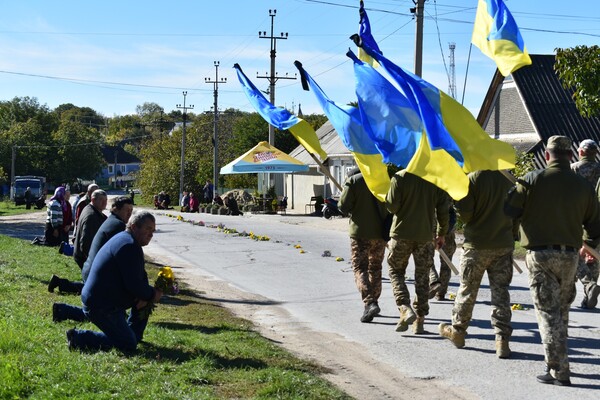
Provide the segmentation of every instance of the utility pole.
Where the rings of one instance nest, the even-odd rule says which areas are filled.
[[[13,189],[15,184],[15,173],[16,155],[17,147],[19,146],[14,145],[12,146],[11,167],[11,180],[10,193],[10,197],[11,201],[14,198],[15,194]]]
[[[176,107],[183,110],[183,115],[182,138],[181,154],[180,167],[180,177],[179,204],[181,204],[181,200],[183,196],[184,180],[184,167],[185,155],[186,135],[186,131],[187,109],[192,109],[195,107],[192,105],[186,106],[186,101],[187,91],[183,91],[183,99],[184,97],[183,106],[177,103]]]
[[[455,53],[456,43],[450,41],[449,46],[450,53],[449,58],[449,75],[450,73],[449,93],[452,98],[456,99],[456,84],[455,61]]]
[[[217,190],[219,173],[218,166],[218,87],[219,83],[227,83],[227,78],[221,78],[220,81],[218,75],[219,61],[214,61],[215,71],[215,79],[210,81],[210,78],[205,78],[205,83],[212,83],[214,88],[214,102],[213,109],[214,107],[213,128],[213,144],[214,148],[213,159],[213,189],[214,187],[213,197],[217,197],[216,196],[218,192]]]
[[[417,6],[409,10],[415,15],[416,21],[415,53],[414,72],[417,76],[422,77],[422,63],[423,41],[423,26],[424,6],[425,0],[413,0],[413,3]]]
[[[269,37],[266,31],[259,31],[259,38],[270,39],[270,75],[259,76],[257,72],[257,78],[263,78],[268,79],[270,84],[269,89],[270,100],[271,104],[275,105],[275,84],[278,79],[296,79],[296,74],[292,77],[288,77],[286,72],[286,77],[278,77],[275,70],[276,48],[277,40],[287,40],[288,36],[287,32],[283,32],[278,36],[274,36],[274,18],[276,15],[276,9],[269,9],[269,15],[271,18],[271,28]],[[268,141],[270,145],[275,146],[275,138],[274,127],[269,123],[269,136]],[[270,174],[267,174],[267,187],[271,186]]]

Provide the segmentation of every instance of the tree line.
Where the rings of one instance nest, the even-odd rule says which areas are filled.
[[[184,117],[180,109],[167,113],[159,104],[148,102],[137,106],[135,114],[106,117],[90,108],[64,104],[52,109],[32,97],[16,97],[11,100],[0,102],[0,184],[9,184],[13,150],[15,150],[15,175],[43,175],[53,184],[70,183],[97,178],[106,163],[101,153],[102,145],[120,146],[141,159],[142,167],[135,182],[146,198],[163,190],[172,194],[178,194],[179,186],[182,129],[173,129]],[[205,181],[213,178],[213,147],[214,113],[186,113],[186,142],[184,172],[184,188],[199,193]],[[250,113],[228,108],[219,114],[217,126],[219,153],[219,168],[244,153],[260,141],[268,140],[268,124],[256,113]],[[219,187],[244,188],[257,186],[257,174],[225,175],[220,177]],[[276,130],[275,145],[284,152],[291,152],[298,144],[289,132]],[[327,120],[324,115],[314,114],[303,117],[317,129]]]

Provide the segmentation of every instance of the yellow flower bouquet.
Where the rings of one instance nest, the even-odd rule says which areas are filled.
[[[154,285],[155,288],[161,291],[165,294],[170,295],[177,295],[179,292],[179,288],[174,276],[172,269],[168,266],[163,266],[165,267],[160,268],[156,279]],[[150,301],[146,306],[139,310],[141,319],[147,319],[151,314],[156,306],[154,302]]]

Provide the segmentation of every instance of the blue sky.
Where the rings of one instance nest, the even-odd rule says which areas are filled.
[[[242,92],[232,67],[237,62],[260,89],[268,89],[268,80],[256,78],[257,73],[265,76],[270,69],[269,40],[258,38],[258,31],[270,31],[269,10],[276,9],[274,33],[288,32],[288,39],[277,41],[276,68],[280,76],[296,73],[293,60],[299,60],[332,99],[343,104],[355,100],[352,65],[345,55],[348,48],[355,49],[348,37],[358,29],[358,0],[238,0],[167,2],[130,0],[78,1],[19,0],[3,2],[0,18],[0,101],[29,95],[52,108],[64,103],[90,107],[108,117],[134,113],[136,106],[148,102],[158,103],[168,112],[183,102],[182,90],[187,90],[187,104],[193,104],[196,113],[210,110],[213,104],[213,84],[205,84],[205,78],[215,79],[214,61],[220,61],[219,76],[227,78],[227,83],[219,86],[219,109],[232,108],[253,111]],[[582,0],[576,3],[556,0],[511,0],[506,2],[521,29],[528,51],[533,54],[551,54],[556,47],[599,44],[600,40],[600,0]],[[471,35],[477,0],[428,0],[425,4],[423,77],[443,90],[448,92],[448,78],[444,64],[448,67],[449,42],[455,42],[456,81],[459,101],[462,96]],[[413,71],[415,23],[409,11],[413,4],[412,0],[365,0],[373,33],[386,57]],[[495,64],[473,46],[465,95],[465,104],[474,114],[478,111],[495,70]],[[276,88],[276,104],[296,110],[299,103],[304,113],[321,112],[312,94],[302,91],[299,80],[278,80]]]

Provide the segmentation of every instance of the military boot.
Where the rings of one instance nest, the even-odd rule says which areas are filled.
[[[425,317],[423,316],[417,316],[417,317],[412,326],[413,333],[416,334],[424,334],[425,332],[424,325],[424,321]]]
[[[465,340],[466,332],[456,330],[453,326],[447,323],[441,323],[439,326],[439,334],[443,337],[448,339],[458,348],[463,348],[465,345]]]
[[[593,309],[597,306],[598,302],[598,298],[600,294],[600,286],[596,285],[593,285],[592,290],[591,288],[588,292],[587,307],[589,309]]]
[[[415,321],[417,317],[416,315],[410,306],[402,305],[400,308],[400,319],[397,325],[395,330],[398,332],[403,332],[407,330],[409,325]]]
[[[509,347],[509,341],[504,339],[499,339],[501,340],[496,340],[496,354],[498,358],[503,359],[507,359],[511,356],[511,351]]]

